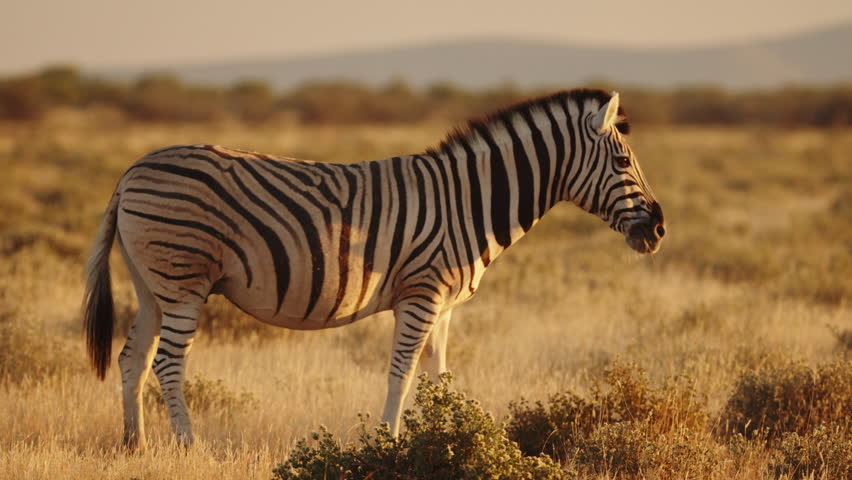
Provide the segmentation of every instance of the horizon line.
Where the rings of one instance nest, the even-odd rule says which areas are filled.
[[[716,43],[701,42],[686,46],[660,45],[632,46],[627,44],[614,42],[604,43],[581,40],[565,40],[533,35],[491,34],[460,35],[450,38],[402,42],[392,45],[367,46],[319,51],[310,53],[278,54],[262,54],[235,56],[210,57],[206,59],[164,62],[159,64],[145,61],[133,62],[122,62],[99,65],[89,65],[71,60],[53,60],[44,62],[35,67],[5,71],[0,70],[0,75],[11,76],[35,72],[58,65],[67,65],[74,66],[85,72],[97,74],[122,73],[129,71],[168,71],[175,68],[207,66],[226,63],[249,63],[263,61],[292,61],[318,59],[346,55],[355,55],[376,52],[445,46],[462,43],[489,42],[505,42],[535,44],[550,47],[577,48],[605,50],[620,50],[636,52],[674,52],[690,50],[706,50],[730,48],[755,43],[763,43],[782,40],[788,38],[847,28],[852,29],[852,18],[788,32],[758,35]]]

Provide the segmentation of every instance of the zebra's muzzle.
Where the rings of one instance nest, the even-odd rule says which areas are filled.
[[[652,253],[656,252],[659,248],[660,243],[659,239],[651,232],[651,228],[646,224],[636,224],[631,226],[625,238],[627,244],[636,251],[643,254]]]
[[[654,203],[649,217],[645,220],[639,221],[631,225],[627,230],[625,236],[625,240],[628,245],[637,252],[645,254],[650,253],[654,253],[659,249],[662,239],[666,232],[662,211],[658,204]]]

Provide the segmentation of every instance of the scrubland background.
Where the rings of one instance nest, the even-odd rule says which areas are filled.
[[[593,478],[773,478],[777,475],[835,478],[852,464],[848,456],[837,470],[778,469],[781,444],[752,441],[753,424],[735,441],[735,428],[718,425],[731,419],[731,399],[749,400],[743,378],[765,379],[769,395],[795,414],[798,382],[784,372],[814,372],[822,365],[838,365],[839,376],[830,382],[842,409],[830,423],[848,448],[852,384],[852,304],[852,135],[848,103],[824,122],[674,121],[669,117],[641,121],[643,112],[624,91],[621,100],[635,122],[630,142],[665,212],[668,234],[658,255],[638,257],[604,223],[570,205],[561,205],[493,265],[474,300],[455,310],[450,330],[448,362],[457,387],[502,422],[514,400],[544,401],[563,391],[589,398],[615,365],[646,374],[648,385],[658,386],[675,377],[690,381],[704,418],[696,442],[713,452],[699,458],[710,466],[701,474],[657,469],[651,461],[636,472],[605,459],[598,467],[568,462]],[[0,478],[269,478],[298,441],[323,424],[343,440],[355,438],[358,412],[381,414],[392,326],[386,314],[339,329],[304,333],[274,328],[246,318],[218,297],[211,297],[188,365],[189,392],[197,443],[189,452],[175,448],[166,415],[153,393],[146,397],[148,434],[153,448],[148,455],[129,455],[120,448],[122,423],[119,374],[114,366],[103,383],[86,366],[80,311],[84,262],[110,193],[127,166],[150,150],[176,143],[211,143],[324,161],[351,162],[417,152],[437,143],[460,117],[481,111],[488,102],[465,105],[455,113],[427,115],[413,119],[348,119],[343,124],[284,114],[254,119],[232,113],[200,118],[140,117],[112,104],[34,103],[33,115],[5,116],[0,132]],[[114,290],[122,334],[135,314],[136,301],[118,254],[113,257]],[[657,93],[677,107],[677,93]],[[822,446],[805,443],[820,456]]]

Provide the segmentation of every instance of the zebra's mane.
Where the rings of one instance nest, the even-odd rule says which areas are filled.
[[[471,140],[478,130],[489,129],[493,125],[497,125],[510,120],[518,113],[529,112],[539,110],[552,103],[565,104],[569,101],[581,106],[588,100],[596,100],[599,106],[605,105],[613,96],[605,90],[580,88],[579,89],[565,90],[552,94],[526,100],[487,114],[481,117],[470,119],[464,125],[454,128],[437,147],[431,147],[426,150],[426,154],[432,155],[447,151],[460,141]],[[622,134],[629,134],[630,126],[623,109],[619,105],[617,128]]]

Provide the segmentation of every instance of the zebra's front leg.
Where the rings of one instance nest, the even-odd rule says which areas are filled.
[[[389,423],[392,435],[396,436],[399,431],[399,426],[403,402],[409,390],[413,376],[414,369],[427,340],[440,315],[440,306],[434,302],[427,302],[418,296],[415,300],[399,304],[394,310],[395,314],[395,325],[388,380],[388,391],[382,420]]]
[[[191,422],[184,395],[184,388],[186,360],[193,342],[200,306],[183,305],[179,307],[173,306],[164,308],[163,313],[159,347],[154,358],[153,369],[158,379],[177,442],[186,447],[190,446],[194,441],[191,427]]]
[[[430,381],[437,382],[441,374],[447,371],[446,364],[446,350],[451,312],[451,308],[441,313],[428,337],[424,348],[420,357],[420,366],[428,374]]]

